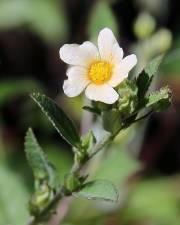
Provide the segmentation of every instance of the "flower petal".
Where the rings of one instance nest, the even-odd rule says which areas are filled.
[[[76,78],[76,77],[80,76],[79,77],[83,76],[82,77],[84,76],[84,79],[87,79],[87,74],[88,72],[86,68],[81,66],[72,66],[68,68],[66,74],[68,76],[68,80],[73,80],[73,82]]]
[[[107,104],[112,104],[118,100],[119,96],[117,92],[110,86],[106,84],[100,85],[96,85],[91,83],[86,89],[85,92],[86,97],[92,100],[103,102]]]
[[[104,28],[104,29],[100,31],[98,38],[98,46],[101,58],[108,61],[113,61],[115,60],[116,62],[122,60],[123,55],[123,51],[122,48],[120,48],[118,43],[114,35],[110,29],[106,28]]]
[[[113,70],[113,74],[111,78],[108,82],[109,85],[113,87],[115,87],[119,84],[126,78],[128,77],[128,71],[127,71],[118,64],[117,64]]]
[[[119,84],[126,78],[128,77],[128,74],[131,69],[135,66],[137,62],[137,58],[136,55],[132,54],[133,55],[130,55],[126,57],[117,64],[115,64],[115,66],[113,70],[113,74],[111,78],[108,82],[108,84],[112,86],[112,87],[116,87]]]
[[[111,52],[112,56],[112,63],[114,63],[115,64],[120,62],[123,58],[123,49],[121,48],[120,47],[118,43],[115,43],[112,47],[112,54]]]
[[[128,72],[137,64],[137,58],[135,54],[131,54],[131,55],[126,56],[119,64],[120,67],[124,70]]]
[[[86,70],[84,68],[72,66],[74,67],[69,68],[67,72],[68,78],[68,80],[65,80],[63,86],[64,93],[69,97],[74,97],[79,95],[85,88],[90,82],[87,78],[86,73],[85,75]]]
[[[77,65],[86,66],[93,60],[97,60],[99,57],[99,53],[97,47],[92,43],[88,41],[87,41],[80,45],[74,44],[66,44],[61,47],[59,52],[60,56],[61,59],[68,64],[73,65]]]

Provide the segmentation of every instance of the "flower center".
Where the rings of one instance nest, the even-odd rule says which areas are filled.
[[[112,73],[113,65],[107,62],[103,61],[97,61],[93,63],[92,63],[89,69],[88,74],[88,78],[94,83],[98,85],[103,84],[111,79]]]

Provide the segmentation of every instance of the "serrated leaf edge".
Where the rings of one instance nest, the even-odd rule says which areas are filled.
[[[71,145],[73,144],[68,141],[70,140],[68,140],[63,136],[59,130],[59,129],[56,125],[51,117],[41,104],[36,100],[36,95],[37,97],[39,96],[49,99],[51,101],[56,105],[57,105],[54,101],[45,95],[38,93],[34,93],[30,94],[30,96],[38,105],[42,111],[47,117],[52,124],[56,130],[65,141],[66,141]],[[76,147],[79,147],[78,143],[77,145],[73,145]],[[79,139],[79,144],[80,142],[80,137]],[[69,118],[68,119],[72,122]]]
[[[48,159],[46,154],[45,154],[37,140],[31,127],[29,127],[26,133],[25,138],[24,146],[26,147],[24,147],[26,154],[27,152],[26,148],[28,141],[29,135],[32,135],[39,149],[39,150],[43,156],[44,157],[43,162],[45,158],[45,163],[44,161],[47,171],[49,171],[49,167],[48,169],[49,164],[51,164]],[[33,172],[34,169],[32,168],[31,163],[28,164],[31,166]],[[26,157],[29,163],[29,161],[29,160],[27,156]]]

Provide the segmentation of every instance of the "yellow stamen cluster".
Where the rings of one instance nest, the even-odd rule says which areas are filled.
[[[113,65],[105,61],[95,61],[94,64],[93,62],[89,68],[88,74],[88,78],[94,83],[98,85],[103,84],[111,79],[112,73]]]

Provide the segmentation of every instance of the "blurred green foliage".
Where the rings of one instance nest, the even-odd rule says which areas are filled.
[[[0,193],[0,224],[15,224],[13,225],[25,224],[27,221],[29,216],[27,212],[27,207],[26,209],[27,204],[28,192],[22,179],[19,175],[10,169],[6,164],[1,161],[0,166],[0,186],[1,190]]]
[[[173,76],[178,77],[180,73],[180,65],[179,61],[180,57],[180,37],[178,37],[173,43],[172,47],[169,51],[164,60],[162,64],[162,72],[164,75],[172,77]]]
[[[66,17],[65,12],[63,9],[63,2],[55,0],[13,0],[15,1],[9,0],[0,0],[0,29],[6,30],[11,28],[23,26],[33,32],[37,33],[43,39],[47,41],[56,42],[56,43],[68,36],[67,35],[68,31],[68,26]]]
[[[104,224],[103,220],[108,221],[108,218],[113,217],[117,224],[144,224],[142,223],[148,224],[167,225],[169,224],[178,225],[180,217],[179,216],[180,209],[179,205],[180,197],[179,189],[180,185],[180,179],[178,175],[170,178],[166,177],[162,178],[159,177],[146,179],[129,179],[134,173],[143,167],[125,151],[126,148],[124,144],[119,145],[116,144],[110,148],[106,155],[99,155],[99,157],[92,162],[92,168],[96,168],[92,177],[95,178],[103,178],[109,179],[119,185],[119,202],[118,206],[113,204],[93,202],[82,200],[75,200],[72,204],[69,213],[67,217],[67,221],[77,224],[90,224],[93,220],[93,224],[99,224],[99,221]]]
[[[2,106],[14,98],[15,98],[18,96],[27,95],[33,91],[31,90],[38,91],[36,90],[40,91],[43,89],[40,84],[36,81],[28,79],[7,79],[0,82],[0,106]]]
[[[106,1],[97,1],[96,3],[91,10],[90,17],[89,16],[88,32],[89,36],[93,39],[91,40],[97,40],[97,38],[99,31],[105,27],[108,27],[112,29],[113,33],[117,36],[118,30],[118,26],[114,15],[112,11],[108,2]]]
[[[162,224],[166,225],[170,224],[177,225],[179,224],[180,216],[179,212],[180,212],[179,202],[180,198],[179,190],[180,180],[178,176],[170,178],[158,178],[142,181],[135,187],[133,191],[132,196],[126,209],[125,218],[126,222],[129,221],[150,221],[150,223],[161,225]]]

